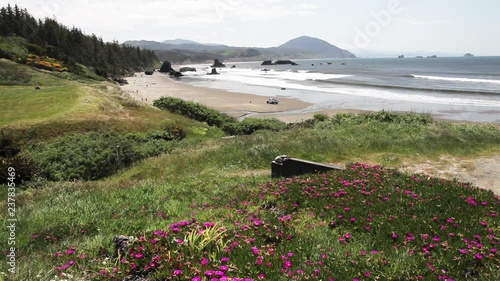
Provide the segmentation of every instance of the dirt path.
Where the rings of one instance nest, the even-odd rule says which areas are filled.
[[[429,160],[422,163],[404,163],[400,169],[400,170],[411,173],[420,173],[447,179],[452,179],[456,178],[458,181],[471,183],[475,186],[480,188],[492,190],[495,194],[500,195],[500,155],[493,155],[495,156],[481,157],[473,159],[464,160],[448,156],[441,156],[438,161],[433,161]]]

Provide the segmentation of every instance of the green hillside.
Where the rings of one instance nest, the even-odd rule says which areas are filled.
[[[352,159],[384,159],[387,155],[404,160],[418,152],[421,157],[429,159],[444,153],[463,157],[460,147],[469,142],[467,156],[498,151],[499,132],[495,127],[470,125],[397,123],[351,117],[351,121],[341,118],[328,119],[308,128],[298,127],[280,132],[281,138],[276,138],[276,133],[264,131],[231,139],[208,138],[201,142],[183,141],[171,152],[139,162],[115,175],[99,181],[60,182],[46,183],[42,189],[18,190],[18,216],[24,219],[17,225],[19,257],[18,280],[49,280],[56,275],[82,280],[123,280],[127,275],[144,274],[152,280],[205,278],[227,265],[229,270],[221,271],[224,276],[257,280],[263,276],[270,280],[287,280],[289,274],[314,280],[368,278],[365,274],[384,280],[433,280],[441,276],[458,279],[467,272],[484,280],[498,280],[499,275],[495,241],[499,225],[495,217],[500,211],[498,198],[491,191],[481,190],[467,184],[419,175],[408,175],[376,166],[358,164],[348,165],[346,171],[316,176],[309,175],[292,179],[270,179],[269,163],[277,154],[287,154],[327,162]],[[115,258],[112,239],[116,235],[134,236],[138,239],[122,262]],[[395,143],[389,134],[397,134],[402,137]],[[133,264],[140,265],[140,269],[133,270]]]
[[[82,30],[75,27],[69,28],[59,23],[54,19],[47,18],[43,19],[36,19],[25,9],[16,5],[12,6],[9,4],[4,7],[0,7],[0,57],[25,64],[29,63],[36,67],[49,70],[68,71],[81,75],[86,71],[80,65],[84,65],[92,74],[101,76],[106,78],[112,76],[121,76],[136,71],[156,66],[159,62],[154,52],[126,45],[121,45],[116,42],[105,42],[94,34],[90,35],[85,34]]]

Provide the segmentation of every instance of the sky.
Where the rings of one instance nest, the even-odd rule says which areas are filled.
[[[341,48],[357,53],[369,54],[373,53],[416,54],[420,53],[453,54],[462,55],[469,52],[475,55],[500,55],[500,15],[500,1],[496,0],[341,0],[73,0],[0,0],[1,6],[14,3],[26,9],[37,18],[54,18],[68,27],[76,26],[88,34],[95,34],[107,41],[148,40],[161,41],[178,38],[192,40],[204,43],[218,43],[234,46],[257,47],[269,47],[278,46],[291,39],[304,35],[320,38]]]

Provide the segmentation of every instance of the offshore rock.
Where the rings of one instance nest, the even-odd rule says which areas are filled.
[[[298,64],[290,60],[278,60],[273,63],[276,65],[294,65],[294,66],[298,65]]]
[[[218,60],[220,59],[215,59],[214,61],[214,65],[213,63],[212,67],[217,68],[226,67],[223,63]]]

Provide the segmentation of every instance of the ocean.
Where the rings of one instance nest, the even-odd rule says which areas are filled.
[[[500,123],[500,57],[448,57],[444,58],[377,58],[302,60],[295,61],[300,65],[260,66],[261,62],[226,63],[227,68],[217,69],[220,75],[206,75],[210,70],[209,65],[189,65],[197,68],[198,72],[188,72],[180,81],[197,86],[214,88],[237,92],[249,93],[267,97],[286,97],[298,99],[311,103],[311,106],[301,111],[312,112],[330,109],[362,110],[377,111],[381,110],[414,112],[430,114],[437,118],[461,121]]]

